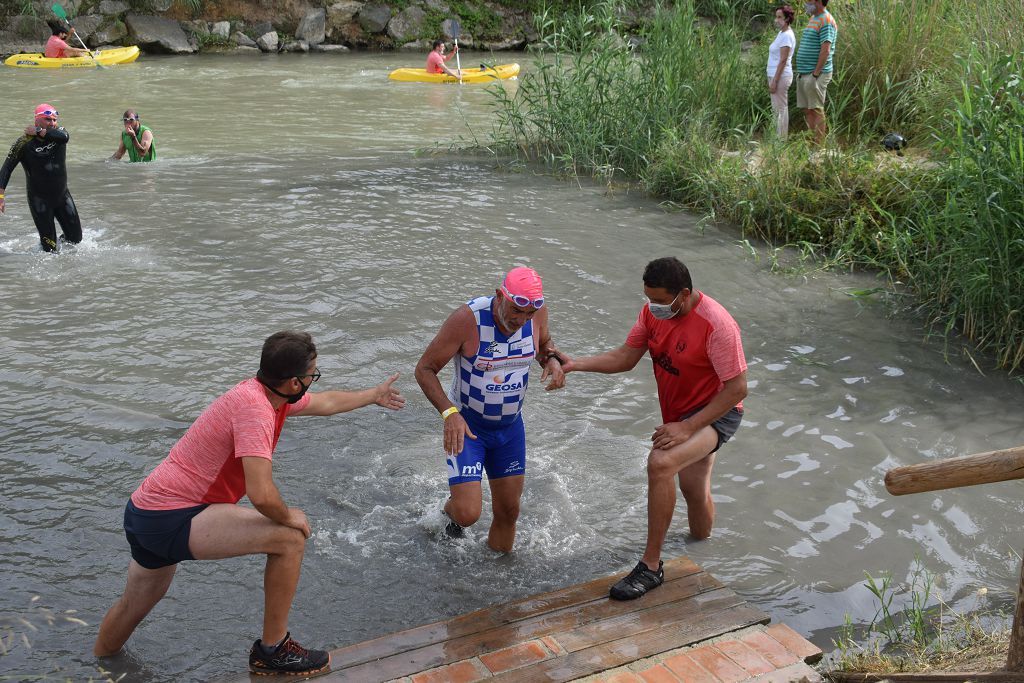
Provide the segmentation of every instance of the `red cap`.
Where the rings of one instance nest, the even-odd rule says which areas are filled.
[[[509,271],[504,280],[503,286],[509,294],[527,297],[532,300],[543,299],[542,280],[538,273],[532,269],[527,267],[516,267]]]
[[[56,108],[49,104],[44,103],[39,105],[35,109],[35,116],[50,115],[57,116]],[[52,114],[45,114],[45,112],[52,112]]]

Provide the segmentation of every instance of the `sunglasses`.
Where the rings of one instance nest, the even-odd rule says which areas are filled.
[[[539,309],[543,307],[545,301],[543,297],[533,300],[521,295],[513,295],[503,284],[501,289],[508,299],[512,301],[517,306],[521,308],[525,308],[532,305],[535,309]]]
[[[318,368],[313,374],[307,374],[297,375],[293,377],[299,378],[310,377],[312,382],[317,382],[321,378],[321,374]]]
[[[59,113],[55,110],[51,110],[47,109],[36,113],[36,116],[55,117],[59,116]]]
[[[121,121],[126,122],[138,121],[139,117],[137,116],[135,117],[124,117]]]

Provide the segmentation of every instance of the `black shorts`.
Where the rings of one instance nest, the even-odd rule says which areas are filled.
[[[192,519],[209,506],[205,505],[173,510],[146,510],[137,508],[129,498],[124,511],[124,528],[127,539],[131,547],[132,558],[142,566],[148,569],[156,569],[172,565],[184,560],[194,560],[188,546]]]
[[[730,411],[710,425],[716,431],[718,438],[718,442],[712,453],[717,452],[736,432],[741,422],[743,415],[743,411],[734,406]],[[704,407],[700,407],[684,414],[676,421],[681,421],[701,411]]]

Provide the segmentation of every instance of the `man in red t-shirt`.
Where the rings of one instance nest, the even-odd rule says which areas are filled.
[[[452,58],[458,51],[458,46],[455,44],[454,51],[450,54],[445,56],[445,44],[443,40],[438,39],[433,41],[431,51],[428,55],[426,66],[427,73],[432,74],[446,74],[455,78],[461,78],[460,73],[447,67],[446,62]]]
[[[742,399],[747,395],[746,366],[738,325],[722,306],[702,292],[694,290],[688,268],[676,258],[666,257],[649,262],[642,277],[647,301],[622,347],[591,357],[572,359],[560,353],[564,372],[580,371],[615,373],[631,370],[648,351],[652,357],[663,422],[652,434],[653,447],[648,456],[648,539],[642,559],[629,575],[611,587],[610,597],[621,600],[637,598],[664,581],[661,552],[675,509],[675,478],[687,504],[690,533],[699,540],[710,536],[715,516],[710,481],[716,451],[734,434],[742,418]]]
[[[72,27],[65,27],[62,23],[54,21],[50,25],[52,33],[46,44],[44,51],[44,56],[48,58],[64,58],[85,56],[89,54],[87,50],[73,47],[66,42],[71,34],[76,30]]]
[[[169,455],[150,473],[131,496],[125,508],[124,525],[132,554],[124,594],[108,611],[101,624],[93,650],[98,657],[117,654],[132,633],[168,590],[179,561],[220,559],[251,554],[267,554],[264,582],[265,605],[262,636],[253,644],[249,656],[250,671],[257,674],[308,674],[323,671],[330,663],[329,652],[305,649],[291,638],[287,628],[288,616],[299,578],[306,540],[312,533],[304,511],[286,505],[272,478],[272,456],[287,416],[333,415],[373,404],[396,410],[404,406],[404,399],[393,386],[397,373],[378,386],[361,391],[306,392],[319,378],[316,347],[308,333],[277,332],[264,342],[258,375],[240,383],[209,405],[171,450]],[[243,496],[248,496],[253,508],[236,505]]]

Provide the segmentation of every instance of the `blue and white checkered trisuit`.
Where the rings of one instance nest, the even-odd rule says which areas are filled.
[[[530,366],[536,355],[531,320],[510,337],[506,337],[497,327],[492,314],[493,297],[479,297],[467,303],[474,313],[479,335],[478,353],[472,358],[458,354],[454,358],[456,369],[449,397],[462,410],[468,409],[495,426],[512,424],[520,413],[527,388]]]

